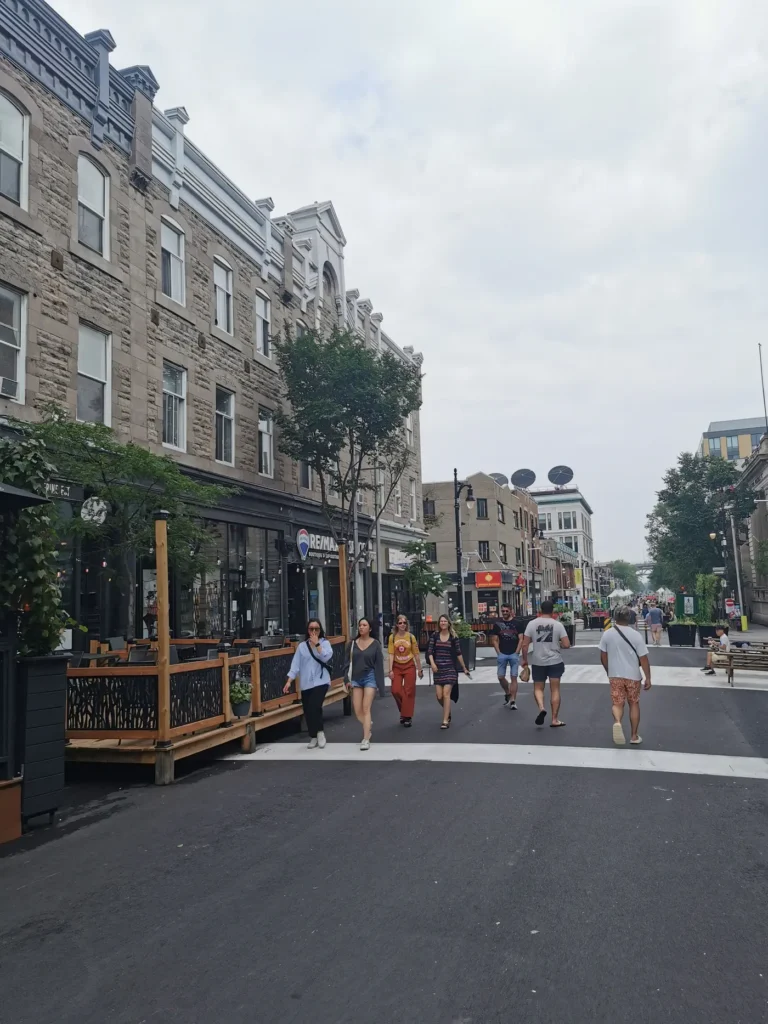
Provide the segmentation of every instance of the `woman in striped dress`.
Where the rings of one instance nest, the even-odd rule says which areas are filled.
[[[448,729],[451,721],[450,705],[452,688],[458,681],[458,668],[469,677],[470,675],[464,663],[459,640],[448,617],[444,615],[439,618],[437,631],[431,635],[428,647],[428,658],[433,674],[437,702],[441,705],[443,715],[441,729]]]

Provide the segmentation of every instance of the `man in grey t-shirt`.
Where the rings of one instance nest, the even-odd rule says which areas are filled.
[[[544,692],[547,679],[549,679],[552,716],[551,727],[562,727],[566,724],[558,719],[561,700],[560,695],[560,681],[565,669],[562,658],[562,650],[571,646],[565,627],[553,617],[553,604],[550,600],[542,602],[539,617],[531,621],[526,628],[523,640],[522,657],[524,666],[530,662],[534,687],[534,695],[539,712],[535,720],[536,725],[542,726],[547,715],[544,706]]]

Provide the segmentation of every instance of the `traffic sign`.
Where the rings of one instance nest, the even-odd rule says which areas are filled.
[[[725,567],[714,567],[712,571],[714,575],[722,576],[725,575],[726,570]]]

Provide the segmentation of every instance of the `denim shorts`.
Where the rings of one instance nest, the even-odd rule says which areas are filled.
[[[350,686],[353,688],[371,688],[378,689],[378,684],[377,684],[374,671],[371,670],[359,679],[350,681]]]
[[[514,653],[510,654],[499,653],[497,657],[497,673],[499,677],[505,676],[508,666],[512,677],[516,677],[518,673],[520,659],[518,654]]]

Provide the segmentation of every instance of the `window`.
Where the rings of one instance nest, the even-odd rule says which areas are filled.
[[[215,461],[234,466],[234,408],[235,398],[234,393],[224,388],[216,386],[215,432]]]
[[[78,161],[78,239],[81,244],[109,259],[108,207],[109,203],[109,179],[94,162],[84,155],[80,155]]]
[[[169,221],[161,220],[161,287],[164,294],[180,304],[185,305],[185,241],[183,232]]]
[[[187,375],[186,370],[164,360],[163,365],[163,444],[182,451],[186,449],[186,395]]]
[[[563,517],[562,512],[558,512],[558,530],[563,530]]]
[[[478,553],[479,559],[483,562],[490,562],[490,543],[487,541],[478,541]]]
[[[436,504],[434,499],[423,499],[423,514],[425,518],[430,517],[436,517]]]
[[[300,487],[311,490],[313,486],[312,467],[307,463],[303,461],[299,463],[299,477]]]
[[[430,542],[425,543],[425,553],[427,560],[434,563],[437,562],[437,558],[436,543]]]
[[[398,481],[394,496],[395,500],[395,514],[398,516],[402,516],[402,490],[401,485]]]
[[[573,537],[567,535],[563,540],[565,546],[574,551],[573,544]]]
[[[217,258],[214,262],[215,325],[228,334],[233,334],[233,272],[227,263]]]
[[[418,517],[417,512],[417,500],[416,483],[415,479],[411,479],[409,487],[410,499],[410,521],[416,521]]]
[[[727,459],[733,461],[739,457],[739,441],[738,436],[728,436],[726,439],[726,449]]]
[[[760,445],[763,436],[763,432],[757,432],[751,434],[751,444],[752,450],[757,449]]]
[[[307,328],[305,324],[301,321],[297,319],[296,326],[296,337],[299,338],[303,337],[307,332]]]
[[[0,194],[17,205],[25,206],[25,175],[27,119],[20,109],[5,95],[0,94]]]
[[[503,564],[507,564],[507,544],[499,542],[499,552],[500,558]]]
[[[579,540],[578,536],[574,536],[573,541],[573,548],[574,552],[578,553],[579,549]]]
[[[488,517],[487,498],[476,498],[476,515],[478,519],[487,519]]]
[[[274,440],[273,413],[269,410],[260,407],[258,430],[259,435],[258,466],[259,474],[273,478],[274,472]]]
[[[521,548],[516,546],[515,551],[515,562],[516,566],[521,566]]]
[[[256,352],[267,358],[271,358],[271,338],[270,334],[271,304],[268,298],[261,293],[256,293],[255,300],[256,348]],[[297,323],[297,335],[299,335],[299,327]]]
[[[364,492],[361,486],[356,490],[355,497],[356,503],[358,507],[362,507],[364,503]]]
[[[527,511],[525,511],[524,514],[524,522],[525,532],[527,533],[529,529],[529,516]]]
[[[709,438],[709,455],[713,457],[720,457],[722,453],[721,444],[721,439],[712,437],[713,438]]]
[[[413,447],[414,440],[413,421],[413,416],[410,412],[405,419],[405,425],[406,443],[409,448]]]
[[[544,532],[546,529],[546,517],[544,514],[540,514],[538,518],[539,530]]]
[[[551,531],[552,527],[552,517],[550,513],[547,513],[546,517],[547,521],[546,529]]]
[[[505,511],[504,507],[502,503],[497,501],[497,518],[500,523],[505,523]]]
[[[25,343],[26,325],[26,296],[0,283],[0,397],[9,398],[20,402],[24,400]]]
[[[110,425],[111,419],[110,375],[111,371],[111,340],[110,336],[85,324],[80,324],[78,343],[77,407],[77,421]]]
[[[563,512],[563,519],[564,529],[577,529],[576,515],[569,512]]]
[[[520,528],[520,519],[518,510],[513,510],[513,518],[515,530]]]

